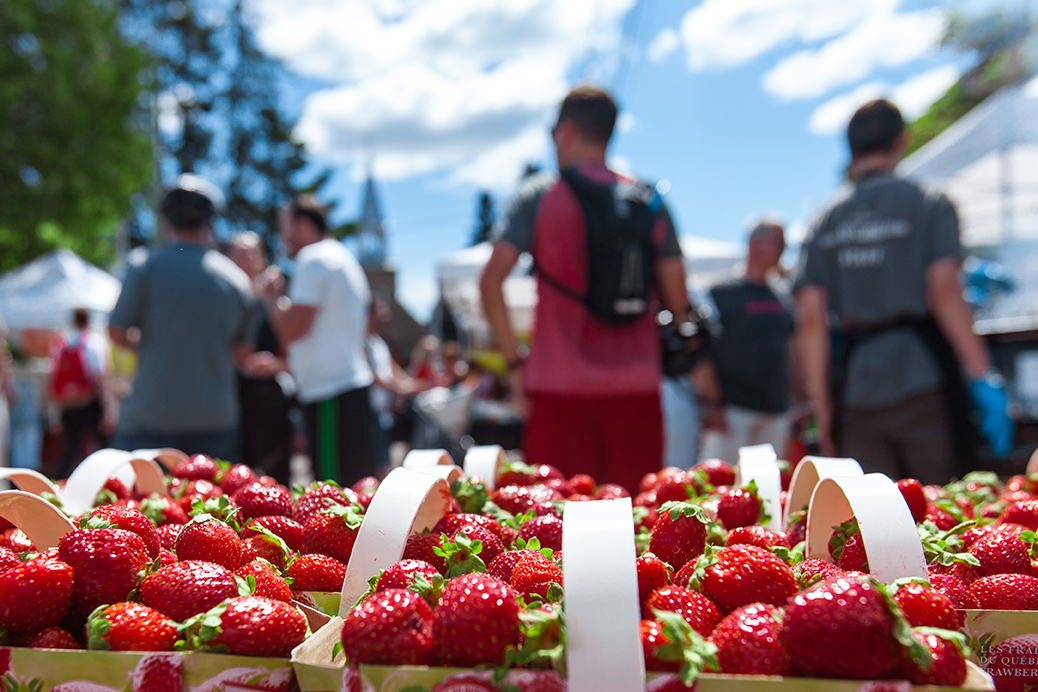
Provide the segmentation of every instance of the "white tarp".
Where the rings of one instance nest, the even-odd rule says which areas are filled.
[[[121,282],[106,272],[90,264],[69,250],[59,249],[38,258],[27,264],[0,277],[0,313],[9,330],[14,331],[26,328],[65,329],[70,328],[72,311],[83,306],[91,311],[92,323],[95,327],[106,323],[108,314],[115,305],[121,290]]]

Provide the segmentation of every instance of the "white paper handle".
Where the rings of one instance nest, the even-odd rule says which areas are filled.
[[[401,559],[409,533],[431,528],[448,512],[451,501],[450,490],[446,480],[431,473],[399,468],[392,471],[379,486],[365,514],[351,554],[341,596],[339,616],[345,617],[359,597],[367,591],[369,579]]]
[[[445,450],[441,449],[424,449],[420,450],[411,450],[405,457],[402,463],[402,467],[413,470],[437,466],[450,466],[454,465],[453,460]]]
[[[807,557],[829,560],[828,543],[834,528],[852,517],[857,519],[869,566],[870,574],[881,582],[888,583],[900,578],[915,577],[927,578],[926,563],[914,520],[906,502],[895,483],[883,474],[873,473],[857,477],[826,478],[819,481],[810,502],[807,527]]]
[[[788,526],[790,513],[799,511],[808,506],[815,488],[822,478],[859,477],[863,475],[863,471],[856,460],[848,458],[833,458],[806,456],[799,462],[792,476],[783,515],[783,527]]]
[[[1034,473],[1038,471],[1038,450],[1037,448],[1031,456],[1026,467],[1025,473],[1029,476]]]
[[[563,522],[564,581],[568,637],[567,648],[568,688],[570,692],[643,692],[645,688],[645,673],[639,626],[640,614],[631,498],[624,499],[566,503]]]
[[[751,481],[755,482],[759,496],[762,500],[765,513],[770,517],[766,527],[777,532],[782,526],[782,506],[780,501],[781,485],[781,473],[777,461],[777,455],[772,444],[763,444],[743,447],[739,448],[738,472],[740,485],[746,485]]]
[[[45,492],[58,495],[60,490],[45,476],[31,469],[2,467],[0,471],[0,479],[6,479],[12,482],[21,490],[37,495],[41,495]]]
[[[75,525],[53,505],[34,494],[16,490],[0,491],[0,516],[9,521],[24,532],[37,550],[42,551],[57,547],[61,537],[75,529]]]
[[[500,445],[473,446],[467,451],[464,461],[464,471],[467,476],[477,476],[482,479],[490,490],[496,489],[496,476],[505,462],[504,450]]]
[[[168,497],[168,491],[164,482],[163,472],[153,458],[143,458],[144,451],[132,453],[113,449],[104,449],[93,453],[81,462],[69,477],[62,495],[62,502],[66,510],[73,516],[81,514],[91,508],[97,495],[109,477],[120,471],[120,480],[128,480],[131,487],[135,485],[144,494],[156,493]],[[166,450],[156,450],[157,455]]]

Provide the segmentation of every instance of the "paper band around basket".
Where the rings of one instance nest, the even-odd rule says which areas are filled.
[[[856,460],[848,458],[834,458],[806,456],[797,465],[792,476],[783,513],[782,527],[788,527],[790,514],[801,510],[808,506],[815,488],[822,478],[859,477],[864,475],[860,465]]]
[[[770,443],[739,448],[738,473],[738,484],[744,486],[752,481],[756,484],[758,495],[762,501],[765,512],[769,518],[766,528],[777,531],[782,528],[781,481],[781,474],[775,449]]]
[[[91,508],[98,493],[103,487],[108,478],[116,474],[131,487],[136,486],[138,492],[145,495],[153,493],[168,497],[163,471],[155,459],[160,456],[170,459],[183,454],[174,450],[144,450],[133,452],[111,449],[104,449],[93,453],[81,462],[69,477],[61,496],[64,507],[73,516],[81,514]]]
[[[0,479],[6,479],[16,485],[18,489],[37,495],[48,493],[59,495],[60,491],[47,477],[36,471],[30,469],[5,467],[0,469]]]
[[[926,562],[912,514],[896,484],[883,474],[873,473],[859,477],[823,478],[817,484],[810,502],[807,527],[807,558],[831,560],[828,550],[828,543],[834,528],[852,517],[857,517],[871,575],[885,584],[906,577],[927,577]]]
[[[10,522],[23,531],[38,551],[42,551],[57,547],[61,537],[76,529],[75,525],[59,510],[53,505],[35,494],[17,490],[0,491],[0,516]]]
[[[481,478],[489,490],[496,490],[496,477],[506,461],[503,448],[499,445],[473,446],[467,451],[464,461],[464,470],[466,476]]]
[[[563,562],[567,632],[568,692],[643,692],[645,688],[645,671],[639,627],[640,617],[632,505],[630,498],[624,499],[567,503],[563,520]]]
[[[1030,457],[1026,467],[1025,473],[1029,476],[1037,472],[1038,472],[1038,449],[1036,449],[1034,453]]]

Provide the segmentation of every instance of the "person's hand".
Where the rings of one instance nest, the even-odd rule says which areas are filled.
[[[828,401],[821,401],[815,400],[812,404],[815,420],[818,431],[818,442],[820,451],[823,456],[830,457],[836,457],[837,451],[832,435],[832,408]]]
[[[718,402],[704,402],[702,410],[702,430],[713,431],[723,435],[729,432],[727,417],[724,407]]]
[[[100,431],[110,438],[115,435],[118,421],[118,414],[114,407],[106,407],[103,413],[100,423]]]
[[[1002,377],[993,372],[989,375],[973,380],[970,384],[970,393],[978,413],[980,432],[988,442],[994,454],[998,457],[1006,457],[1012,448],[1014,438],[1015,424],[1009,413],[1009,400],[1003,384]]]
[[[257,276],[256,283],[260,297],[266,300],[274,301],[283,294],[285,286],[285,282],[282,272],[275,266],[270,266]]]
[[[281,370],[281,362],[274,354],[268,351],[260,351],[249,354],[242,365],[242,370],[245,375],[254,379],[270,379],[275,377]]]
[[[528,416],[529,412],[529,401],[522,386],[522,371],[521,367],[510,371],[508,375],[511,402],[519,414],[521,418],[525,420]]]

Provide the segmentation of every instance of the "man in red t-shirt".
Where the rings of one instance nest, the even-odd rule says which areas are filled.
[[[489,326],[512,371],[512,385],[522,408],[529,408],[523,443],[528,464],[553,464],[566,474],[588,473],[600,482],[619,483],[635,494],[643,474],[660,469],[663,456],[663,426],[660,399],[660,346],[655,317],[659,304],[653,305],[636,321],[619,327],[595,318],[577,297],[586,293],[588,267],[587,226],[581,204],[572,189],[556,175],[542,175],[528,181],[518,193],[497,229],[497,241],[479,282]],[[625,179],[606,167],[606,152],[616,119],[617,107],[607,92],[588,86],[575,88],[563,101],[552,133],[560,171],[571,167],[590,181],[607,184]],[[653,228],[655,293],[651,303],[659,302],[682,321],[689,312],[683,259],[669,215],[662,209]],[[523,251],[531,253],[539,270],[534,344],[528,359],[522,359],[504,300],[502,285]]]

